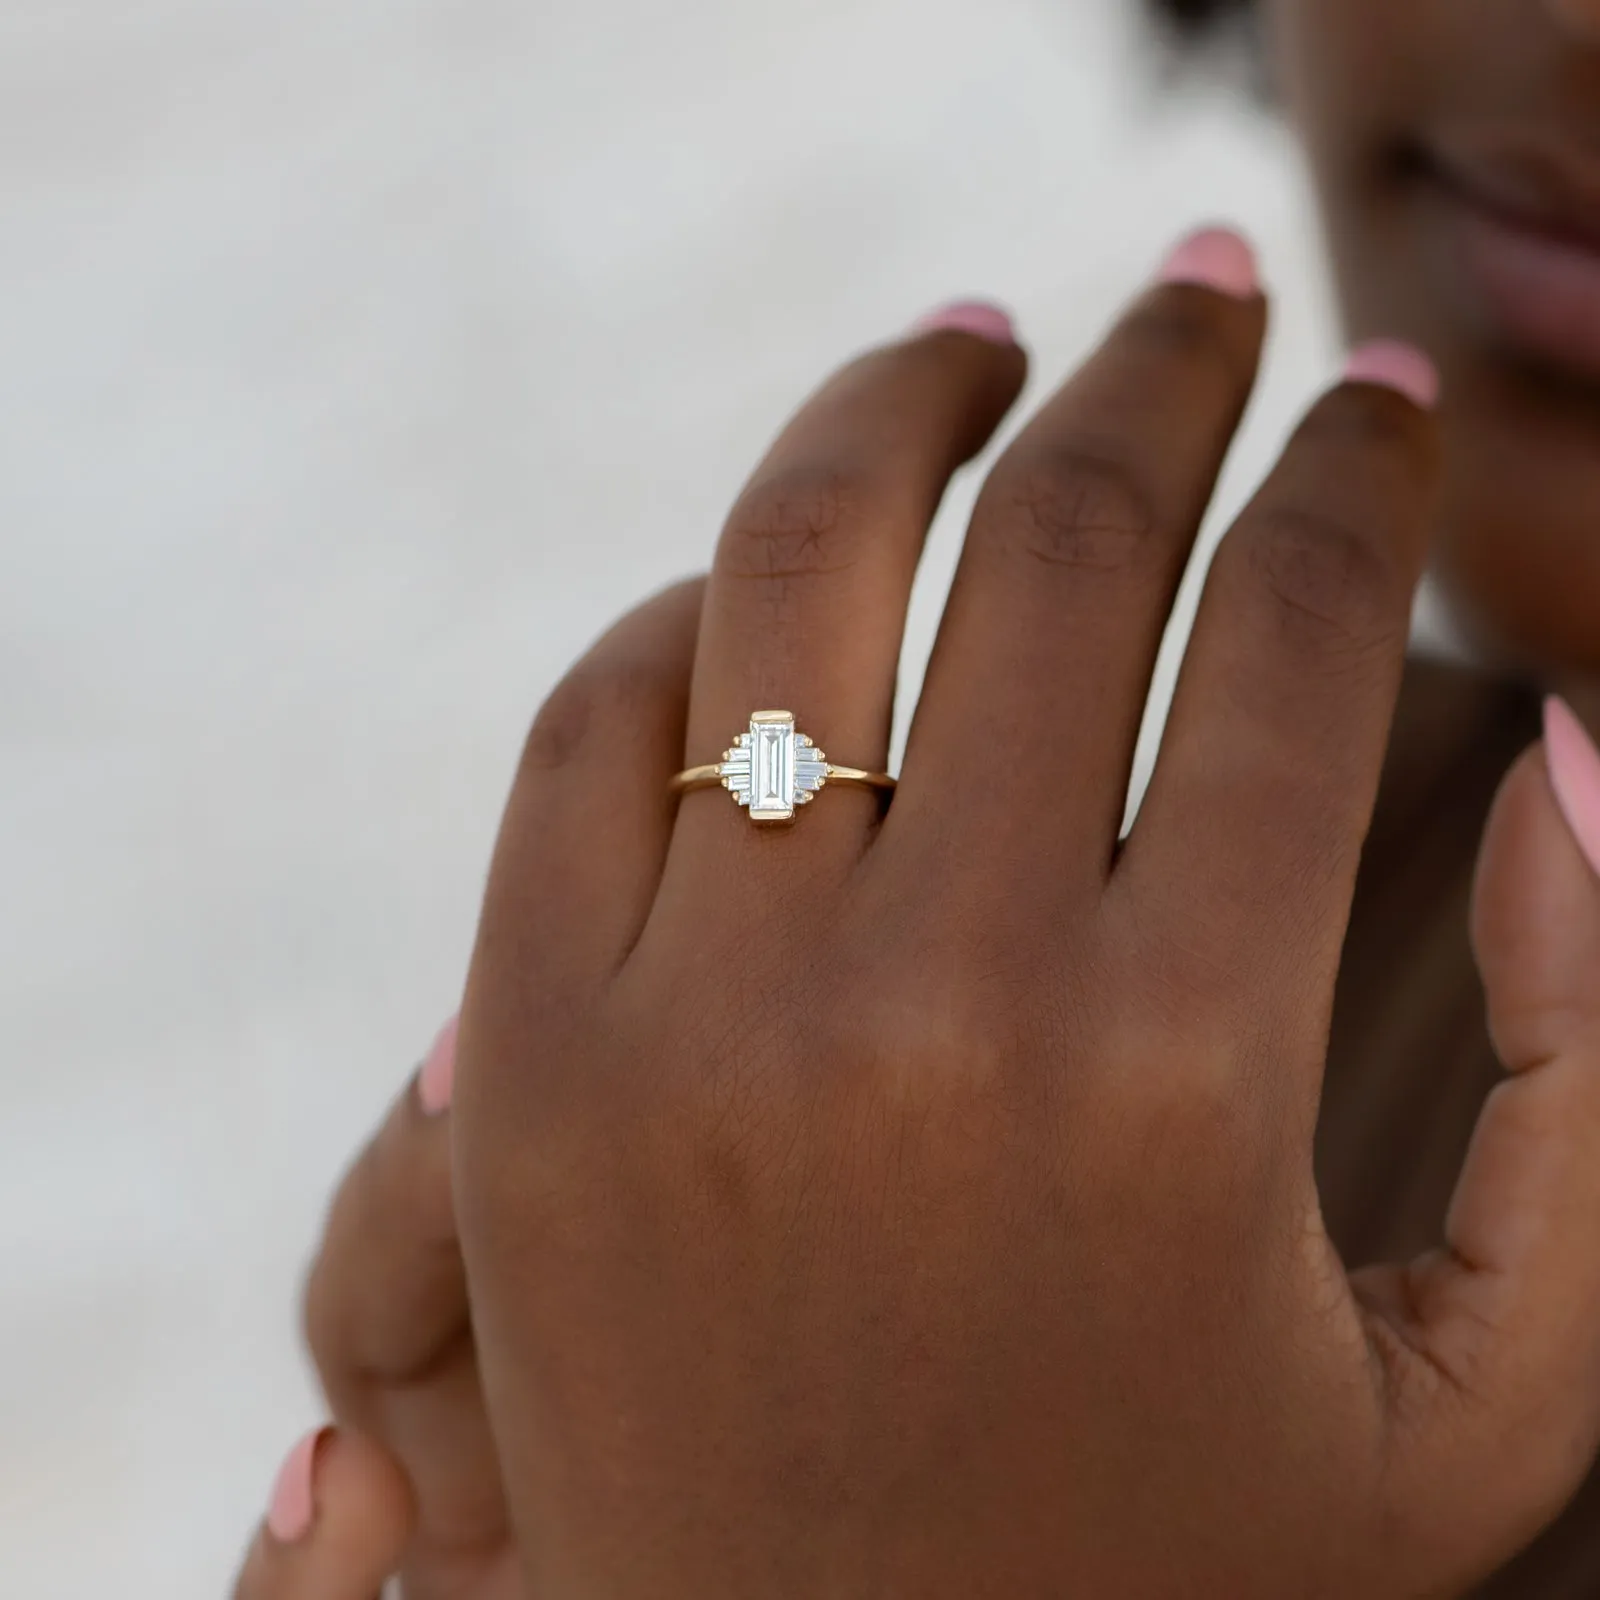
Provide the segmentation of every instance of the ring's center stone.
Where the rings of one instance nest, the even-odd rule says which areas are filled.
[[[785,822],[792,819],[798,806],[807,804],[826,782],[827,766],[825,757],[806,736],[797,732],[793,713],[786,711],[762,711],[752,714],[749,729],[724,756],[721,779],[740,805],[748,808],[752,819],[759,822]]]
[[[752,817],[792,812],[794,803],[793,780],[795,729],[792,721],[785,723],[767,723],[758,718],[753,720],[751,731],[753,784],[751,794]]]

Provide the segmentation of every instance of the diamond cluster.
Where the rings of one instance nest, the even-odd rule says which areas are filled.
[[[809,803],[828,780],[826,756],[808,737],[797,732],[792,712],[768,711],[753,714],[748,731],[723,756],[720,779],[740,806],[747,808],[756,821],[789,821],[798,807]]]

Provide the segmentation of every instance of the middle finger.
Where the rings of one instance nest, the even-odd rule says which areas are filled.
[[[1136,737],[1160,642],[1206,505],[1253,384],[1267,315],[1249,245],[1230,231],[1209,229],[1186,240],[1167,260],[1159,283],[1133,307],[1083,369],[1045,406],[998,463],[980,496],[926,679],[890,832],[924,835],[956,823],[988,840],[980,869],[1012,893],[1021,879],[1055,896],[1064,881],[1101,882],[1113,855]]]

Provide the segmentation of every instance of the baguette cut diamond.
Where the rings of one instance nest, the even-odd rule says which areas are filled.
[[[786,711],[763,711],[753,714],[748,729],[725,754],[720,767],[721,782],[756,822],[789,822],[799,806],[807,805],[828,779],[826,756],[804,735],[797,732],[793,713]]]
[[[787,820],[793,816],[796,800],[794,777],[796,732],[792,717],[783,722],[764,720],[769,714],[757,713],[751,723],[752,759],[751,817],[756,820]]]
[[[774,710],[753,713],[746,732],[740,733],[718,762],[690,767],[673,776],[668,791],[675,796],[720,784],[755,823],[787,824],[827,786],[839,783],[892,794],[897,780],[885,773],[832,764],[808,736],[798,731],[792,711]]]

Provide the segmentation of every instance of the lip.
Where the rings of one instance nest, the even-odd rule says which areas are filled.
[[[1466,294],[1476,317],[1497,341],[1540,364],[1592,382],[1600,382],[1600,157],[1555,139],[1456,136],[1427,149],[1421,165],[1445,203],[1444,265]]]

